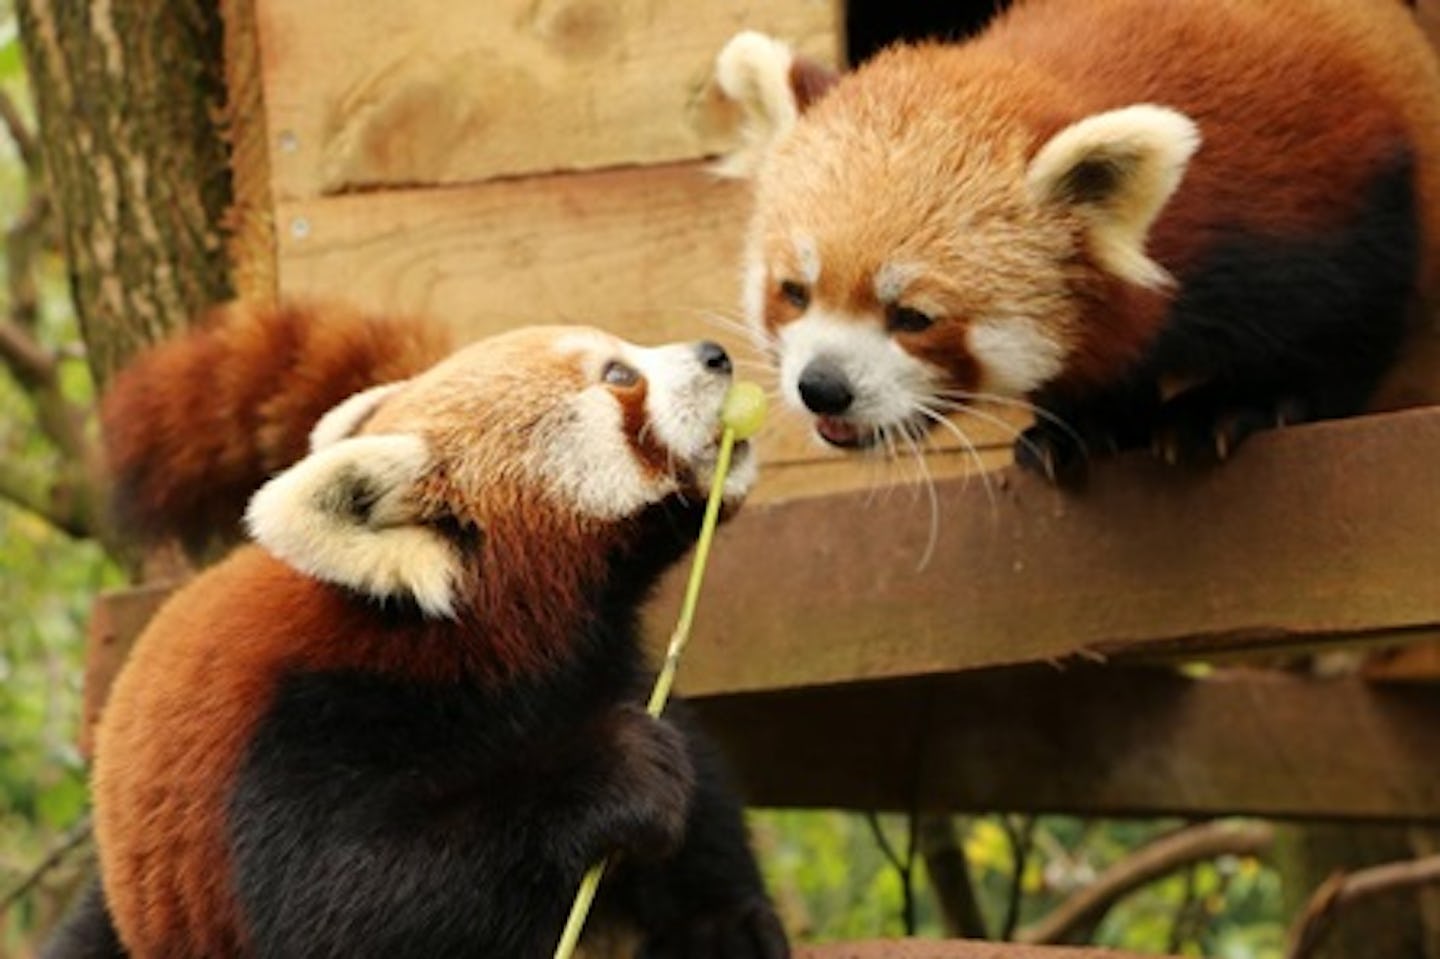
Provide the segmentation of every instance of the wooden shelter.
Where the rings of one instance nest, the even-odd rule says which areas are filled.
[[[1133,455],[1104,465],[1084,494],[1061,493],[1009,468],[1009,437],[992,423],[969,423],[977,451],[941,446],[928,457],[940,514],[932,558],[922,567],[932,518],[912,465],[894,490],[884,470],[817,449],[799,419],[775,415],[756,498],[722,535],[681,682],[724,742],[757,804],[863,808],[1061,811],[1104,815],[1225,813],[1440,822],[1440,655],[1440,407],[1440,353],[1433,334],[1387,391],[1386,413],[1261,435],[1223,469],[1186,474]],[[342,297],[373,308],[426,314],[476,336],[530,321],[590,321],[641,341],[709,335],[748,355],[739,332],[707,315],[735,316],[746,187],[713,178],[705,163],[725,146],[731,116],[710,82],[714,55],[734,32],[749,27],[784,37],[820,60],[844,61],[845,19],[839,0],[409,0],[233,0],[228,48],[236,103],[237,263],[248,295]],[[119,596],[97,610],[90,682],[94,704],[160,590]],[[1299,652],[1363,649],[1368,671],[1326,678],[1275,668]],[[914,954],[1019,958],[1030,951],[934,947]],[[677,581],[652,610],[658,637],[674,614]],[[1440,0],[1421,0],[1422,14],[1440,35]],[[883,954],[848,946],[823,953],[834,958]],[[1174,665],[1201,659],[1221,668],[1181,673]]]

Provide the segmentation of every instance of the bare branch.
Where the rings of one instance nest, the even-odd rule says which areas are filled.
[[[8,369],[30,400],[39,428],[60,454],[62,461],[52,477],[42,478],[11,464],[0,477],[0,495],[37,514],[70,535],[80,537],[103,535],[103,474],[98,446],[86,430],[87,412],[69,400],[61,385],[59,353],[48,348],[37,336],[40,312],[36,266],[52,208],[43,193],[33,192],[25,209],[6,233],[7,277],[5,316],[0,316],[0,367]]]
[[[976,896],[965,852],[956,834],[952,816],[928,813],[921,816],[919,826],[919,843],[932,889],[937,899],[947,934],[954,938],[988,940],[988,930]]]
[[[59,843],[42,859],[40,863],[0,900],[0,915],[4,914],[7,910],[38,885],[51,872],[64,862],[70,855],[90,838],[92,831],[90,817],[86,816],[68,830]]]
[[[1265,824],[1236,824],[1210,822],[1179,830],[1153,841],[1102,872],[1092,883],[1077,891],[1048,915],[1019,933],[1017,941],[1032,944],[1065,944],[1078,930],[1093,929],[1113,906],[1131,892],[1191,864],[1224,855],[1257,856],[1267,850],[1273,842],[1273,830]]]
[[[1440,854],[1409,861],[1389,864],[1361,870],[1349,874],[1337,873],[1319,887],[1310,900],[1291,933],[1288,959],[1306,959],[1315,954],[1333,926],[1336,919],[1345,909],[1362,900],[1389,893],[1409,890],[1432,884],[1440,884]]]
[[[26,205],[6,232],[6,254],[9,263],[8,310],[10,320],[28,330],[37,328],[39,317],[39,297],[34,265],[47,240],[47,231],[51,218],[51,205],[47,195],[35,188],[32,181],[31,192]]]
[[[1033,848],[1033,837],[1039,818],[1030,814],[1021,818],[1018,825],[1008,817],[1001,817],[1001,822],[1009,842],[1012,854],[1013,868],[1007,906],[1000,933],[1001,941],[1014,941],[1019,920],[1023,895],[1023,880]]]
[[[16,324],[0,321],[0,361],[9,368],[21,385],[29,390],[49,387],[56,379],[56,358],[31,336],[29,332]]]
[[[68,535],[78,538],[86,538],[96,535],[96,527],[88,484],[76,482],[62,473],[57,477],[26,469],[12,456],[0,461],[0,498],[33,513]]]
[[[0,121],[6,128],[27,170],[33,174],[38,169],[39,153],[36,137],[27,125],[13,99],[5,89],[0,88]]]

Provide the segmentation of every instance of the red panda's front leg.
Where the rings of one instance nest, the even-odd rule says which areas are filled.
[[[697,776],[683,843],[675,853],[659,861],[620,863],[603,894],[607,906],[623,913],[642,933],[639,959],[690,959],[697,956],[722,956],[728,959],[786,959],[790,952],[784,928],[767,896],[746,834],[742,805],[720,755],[689,716],[684,702],[672,702],[665,716],[686,733]]]
[[[1087,477],[1089,460],[1150,445],[1155,414],[1160,404],[1158,387],[1149,379],[1137,378],[1112,388],[1081,396],[1053,393],[1036,397],[1035,404],[1039,412],[1034,425],[1023,431],[1014,444],[1014,455],[1017,464],[1059,486],[1073,487],[1082,485]]]

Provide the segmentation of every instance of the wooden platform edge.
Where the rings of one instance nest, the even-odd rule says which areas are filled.
[[[1223,649],[1260,652],[1313,643],[1400,640],[1431,635],[1440,627],[1440,511],[1435,504],[1435,476],[1440,475],[1440,406],[1271,431],[1250,441],[1231,462],[1209,470],[1178,470],[1137,452],[1097,464],[1086,491],[1062,492],[1013,467],[987,477],[937,482],[935,541],[927,497],[862,491],[749,506],[719,535],[680,688],[690,694],[807,687],[855,680],[950,673],[1009,664],[1160,655],[1174,659],[1199,658]],[[648,613],[651,632],[661,636],[673,618],[681,583],[677,574]]]
[[[954,676],[691,700],[701,722],[721,746],[752,805],[771,807],[1062,813],[1096,816],[1261,816],[1270,818],[1440,822],[1440,687],[1411,683],[1372,683],[1357,678],[1317,679],[1271,671],[1236,670],[1197,680],[1161,669],[1090,666],[1062,670],[1036,666]]]

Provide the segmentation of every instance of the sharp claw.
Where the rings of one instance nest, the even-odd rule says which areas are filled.
[[[1056,482],[1058,473],[1055,451],[1053,447],[1047,443],[1042,447],[1041,456],[1042,465],[1047,478],[1052,484]]]

